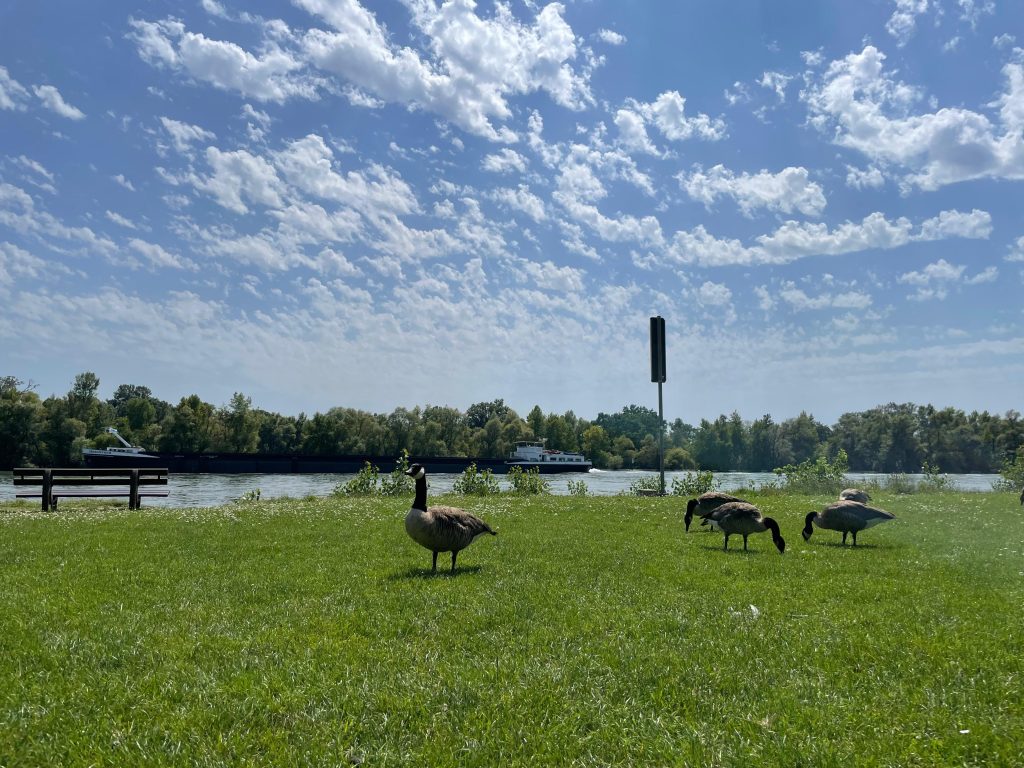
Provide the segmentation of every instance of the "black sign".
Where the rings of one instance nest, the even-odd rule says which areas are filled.
[[[660,316],[650,318],[651,382],[666,382],[666,357],[665,320]]]

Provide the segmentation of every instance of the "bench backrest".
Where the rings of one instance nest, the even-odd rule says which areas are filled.
[[[133,476],[136,472],[138,485],[167,485],[169,470],[165,468],[130,469],[112,468],[99,468],[95,469],[83,468],[14,468],[13,473],[13,485],[40,486],[44,484],[44,475],[48,472],[50,485],[75,486],[116,485],[130,485],[133,481]]]

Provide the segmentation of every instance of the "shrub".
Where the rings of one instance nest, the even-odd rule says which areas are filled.
[[[671,495],[693,497],[714,490],[718,487],[719,483],[715,480],[713,472],[709,470],[705,471],[688,472],[683,478],[673,478],[671,486]]]
[[[841,448],[832,462],[823,456],[813,461],[808,459],[797,465],[787,465],[773,470],[775,474],[784,478],[786,490],[804,493],[838,493],[845,485],[845,474],[848,469],[848,456]]]
[[[1015,492],[1019,489],[1024,488],[1024,447],[1018,449],[1014,461],[1004,460],[1002,467],[1000,471],[1001,479],[994,484],[994,489],[998,491],[1010,491]]]
[[[500,488],[497,480],[489,468],[479,472],[474,461],[467,467],[453,485],[453,492],[462,495],[492,495],[500,493]]]
[[[409,469],[408,451],[404,448],[401,455],[396,462],[395,469],[388,475],[380,478],[380,496],[400,496],[414,494],[415,486],[413,479],[404,473]]]
[[[537,495],[550,493],[550,482],[541,477],[539,467],[534,467],[524,471],[520,466],[514,465],[509,468],[508,477],[512,492],[521,495]]]
[[[888,492],[899,494],[912,494],[916,492],[917,488],[916,483],[904,473],[893,473],[888,476],[885,487]]]
[[[660,475],[644,475],[631,483],[629,493],[631,495],[649,495],[656,494],[661,492],[661,484]]]
[[[367,462],[354,478],[345,483],[339,484],[334,488],[334,494],[349,496],[368,496],[376,494],[379,469]]]
[[[588,485],[582,480],[568,480],[568,492],[570,496],[588,496]]]
[[[917,490],[925,492],[939,492],[953,489],[953,484],[948,475],[941,473],[938,467],[931,465],[926,461],[923,466],[921,471],[924,476],[919,483]]]

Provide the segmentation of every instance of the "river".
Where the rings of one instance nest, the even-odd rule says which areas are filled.
[[[330,495],[335,487],[352,479],[354,474],[173,474],[170,480],[170,495],[166,498],[145,499],[146,506],[187,507],[206,507],[226,504],[258,489],[262,498],[321,496]],[[572,473],[546,476],[555,495],[568,495],[570,481],[584,481],[590,494],[605,496],[628,492],[634,483],[644,477],[656,477],[657,473],[635,470],[607,471],[593,470],[588,473]],[[774,473],[722,472],[714,474],[718,490],[728,491],[743,487],[759,487],[779,480]],[[994,474],[960,474],[947,476],[953,487],[962,491],[979,492],[990,491],[1001,476]],[[460,474],[451,473],[429,475],[430,492],[435,495],[450,490]],[[847,478],[851,486],[866,482],[885,483],[889,475],[876,473],[848,473]],[[11,472],[0,472],[0,501],[14,499],[15,495]],[[686,477],[687,472],[666,472],[666,490],[671,491],[672,479]],[[501,488],[507,490],[508,484],[504,476],[497,475]],[[906,475],[909,480],[920,480],[922,475]]]

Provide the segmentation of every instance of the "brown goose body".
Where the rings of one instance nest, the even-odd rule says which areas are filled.
[[[416,494],[413,504],[405,518],[405,527],[409,536],[420,545],[433,552],[432,571],[436,573],[438,552],[452,552],[451,570],[454,574],[458,552],[467,547],[481,534],[498,535],[489,525],[478,517],[460,508],[445,506],[427,506],[426,499],[427,493],[426,470],[422,465],[414,464],[405,473],[416,480]]]
[[[842,532],[844,545],[848,535],[852,533],[854,546],[856,546],[858,532],[895,518],[892,513],[851,500],[841,500],[828,505],[820,512],[811,512],[807,514],[802,535],[808,541],[813,533],[813,526]]]
[[[734,501],[721,504],[708,515],[707,520],[714,523],[724,534],[724,550],[728,549],[729,536],[735,534],[743,535],[744,550],[747,551],[747,539],[750,534],[771,531],[773,542],[781,554],[785,552],[785,543],[777,523],[773,518],[763,516],[759,509],[752,504],[741,501]]]
[[[721,492],[707,492],[694,499],[690,499],[687,504],[687,510],[684,517],[685,530],[687,531],[695,514],[706,522],[713,511],[723,504],[742,500],[737,497]]]
[[[855,488],[849,488],[841,491],[840,494],[840,500],[849,500],[867,504],[871,499],[870,495],[865,491]]]

